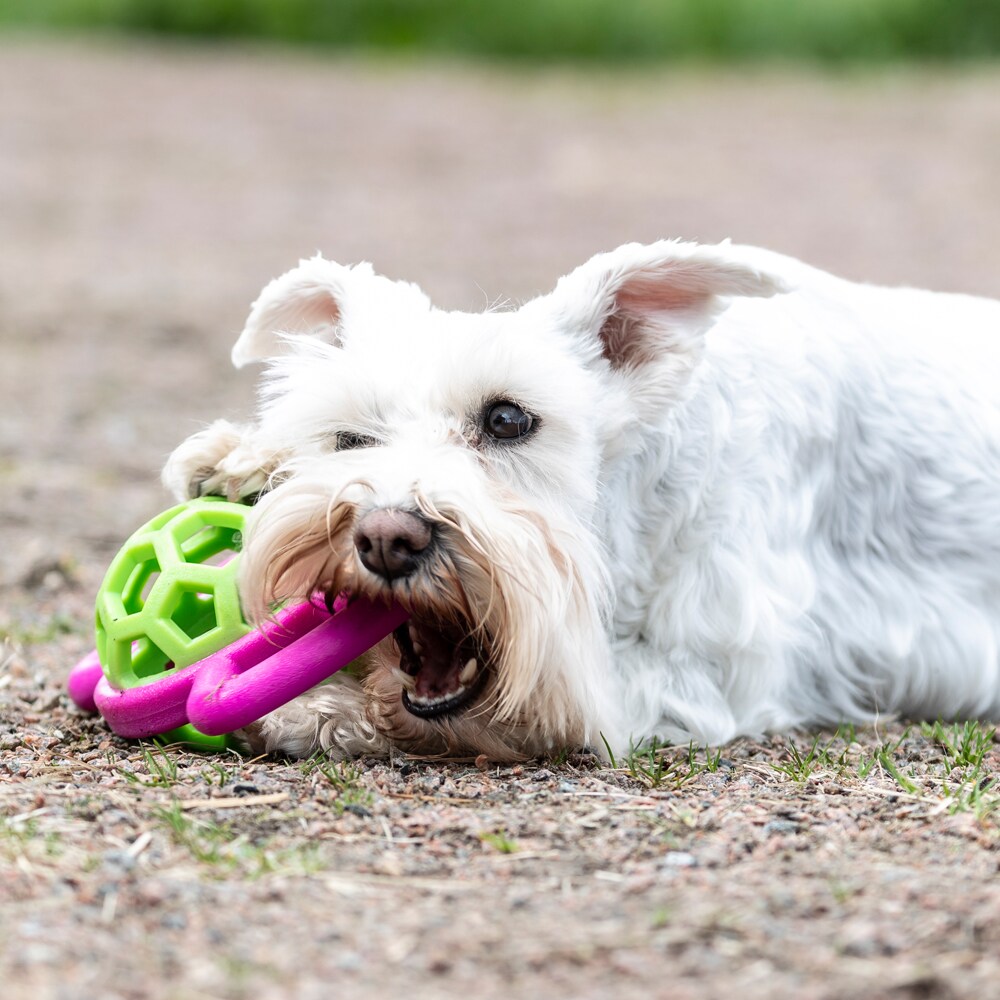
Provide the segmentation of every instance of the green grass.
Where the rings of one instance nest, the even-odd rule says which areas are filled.
[[[923,734],[934,743],[942,754],[941,768],[945,772],[941,780],[941,791],[950,813],[971,812],[981,820],[1000,811],[1000,785],[986,758],[996,741],[996,732],[993,728],[974,722],[957,723],[946,725],[940,722],[922,725]]]
[[[904,794],[942,807],[948,813],[969,812],[981,821],[1000,814],[1000,778],[995,772],[1000,756],[995,752],[996,732],[993,726],[979,722],[945,723],[940,721],[907,728],[892,741],[879,738],[877,732],[860,738],[854,725],[842,725],[832,736],[820,734],[807,743],[787,738],[779,758],[766,764],[783,779],[799,784],[831,778],[849,784],[888,779]],[[714,772],[722,765],[722,750],[701,749],[694,745],[669,747],[654,740],[633,749],[619,761],[607,747],[612,766],[650,789],[669,788],[678,789],[706,773]]]
[[[633,747],[621,762],[617,761],[609,746],[605,742],[613,768],[625,771],[635,780],[653,789],[663,786],[679,788],[706,772],[711,773],[717,771],[722,760],[722,749],[699,748],[694,742],[682,747],[665,745],[654,739],[637,747]]]
[[[180,781],[179,769],[176,755],[171,753],[165,749],[143,745],[141,749],[141,754],[146,766],[149,777],[148,784],[160,787],[172,787]]]
[[[870,753],[865,751],[852,724],[839,727],[832,738],[825,739],[821,734],[815,737],[808,749],[799,746],[792,737],[788,739],[782,759],[772,764],[773,770],[798,783],[805,783],[816,777],[833,775],[839,778],[856,777],[863,781],[875,772],[889,773],[905,791],[912,792],[912,783],[895,762],[897,753],[910,734],[909,728],[896,740],[890,743],[878,742]]]
[[[228,784],[237,782],[240,776],[241,760],[237,759],[235,764],[227,766],[227,764],[218,760],[209,760],[207,764],[200,769],[200,779],[211,787],[217,786],[221,788]]]
[[[258,878],[274,872],[302,874],[314,873],[323,867],[316,847],[310,844],[294,844],[277,848],[270,839],[257,843],[245,833],[237,833],[228,823],[219,823],[205,817],[194,816],[184,811],[179,802],[174,801],[170,805],[153,809],[153,815],[168,832],[175,845],[183,849],[195,860],[220,875],[235,873],[248,878]]]
[[[180,750],[176,744],[162,746],[155,743],[141,743],[135,754],[131,754],[126,762],[121,763],[116,755],[109,751],[107,757],[109,765],[131,783],[145,787],[160,788],[171,788],[178,785],[193,785],[200,782],[209,786],[221,788],[240,780],[243,761],[235,751],[229,751],[226,757],[208,759],[196,770],[191,765],[191,757]]]
[[[938,721],[932,724],[923,724],[921,728],[924,736],[933,741],[940,749],[947,763],[952,767],[970,767],[978,769],[982,768],[986,754],[992,747],[995,737],[995,730],[975,722],[956,723],[948,725]]]
[[[892,754],[883,749],[878,752],[878,762],[883,771],[887,773],[893,778],[900,789],[908,794],[915,795],[921,792],[921,786],[916,782],[913,770],[905,771],[896,761]]]
[[[878,776],[888,776],[902,792],[921,799],[941,803],[950,813],[971,812],[981,821],[1000,811],[1000,781],[991,769],[990,754],[996,739],[995,727],[979,722],[946,723],[939,721],[908,728],[895,740],[871,745],[859,742],[854,726],[842,726],[832,738],[816,737],[808,748],[798,746],[793,740],[788,740],[783,758],[770,766],[791,781],[804,783],[816,778],[855,779],[863,783]]]
[[[796,782],[802,783],[807,781],[828,758],[828,748],[820,748],[820,737],[816,737],[808,751],[801,750],[793,740],[789,740],[784,761],[772,765],[774,769]]]
[[[129,761],[129,766],[114,764],[115,769],[129,782],[145,787],[170,788],[182,782],[176,753],[153,745],[141,744],[139,750],[140,761]]]
[[[6,625],[0,629],[0,640],[5,638],[16,645],[21,646],[30,646],[50,643],[62,635],[74,634],[79,628],[78,624],[66,615],[57,614],[43,624],[34,626]]]
[[[520,849],[516,841],[503,831],[497,832],[487,832],[479,834],[479,838],[481,842],[490,846],[502,854],[512,854],[517,853]]]
[[[61,834],[57,831],[51,830],[42,833],[36,818],[32,817],[20,820],[14,818],[0,818],[0,857],[9,862],[16,862],[19,857],[31,861],[49,860],[58,858],[64,851]]]
[[[363,770],[357,765],[347,761],[340,762],[330,761],[321,750],[300,764],[300,769],[305,776],[319,775],[332,786],[336,793],[336,798],[333,804],[338,815],[351,808],[368,810],[374,799],[361,780]]]
[[[993,57],[1000,53],[1000,5],[994,0],[620,0],[508,0],[504,3],[456,3],[452,0],[186,0],[6,0],[0,9],[0,24],[65,29],[98,29],[210,39],[227,38],[267,40],[325,48],[490,57],[509,59],[597,61],[620,63],[640,61],[797,59],[836,63],[908,59],[943,60]]]

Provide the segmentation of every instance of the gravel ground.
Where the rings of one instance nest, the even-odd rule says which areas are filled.
[[[501,296],[527,297],[600,248],[667,235],[764,243],[858,278],[1000,295],[1000,71],[823,78],[797,72],[604,75],[322,61],[256,52],[57,44],[0,39],[0,764],[0,978],[4,1000],[289,997],[479,996],[831,998],[991,997],[1000,978],[1000,791],[992,785],[1000,760],[992,726],[944,729],[890,720],[869,731],[794,735],[691,754],[684,748],[606,766],[585,753],[512,767],[399,759],[347,767],[197,755],[125,743],[66,705],[67,670],[89,646],[93,590],[122,538],[166,503],[155,476],[167,450],[201,421],[247,409],[253,377],[228,370],[228,345],[264,281],[314,250],[420,281],[444,306],[476,308]]]

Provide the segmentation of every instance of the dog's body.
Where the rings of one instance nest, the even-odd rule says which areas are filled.
[[[344,592],[395,597],[413,611],[412,627],[379,645],[360,680],[344,676],[268,718],[250,735],[259,747],[291,754],[385,752],[391,744],[421,752],[485,753],[498,760],[606,739],[615,750],[649,737],[717,744],[739,735],[894,712],[917,717],[1000,716],[1000,303],[971,297],[855,285],[762,249],[663,242],[598,256],[516,311],[471,315],[435,311],[418,289],[314,258],[270,284],[257,299],[233,361],[273,358],[256,425],[238,428],[220,421],[179,447],[164,473],[174,492],[244,496],[265,489],[247,539],[241,582],[245,604],[259,617],[273,600]]]

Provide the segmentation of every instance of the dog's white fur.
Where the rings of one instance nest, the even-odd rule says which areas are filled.
[[[268,359],[258,422],[240,428],[219,421],[180,446],[166,467],[164,480],[178,495],[263,493],[248,534],[240,584],[248,610],[262,617],[272,602],[322,590],[396,596],[425,622],[461,620],[487,651],[485,691],[466,708],[434,721],[415,717],[402,706],[405,677],[393,639],[380,644],[359,680],[345,675],[263,721],[250,736],[258,747],[291,754],[385,752],[391,744],[421,752],[480,753],[502,760],[606,739],[615,750],[646,738],[719,744],[741,735],[896,712],[913,717],[1000,716],[1000,303],[972,297],[853,284],[763,249],[662,241],[598,255],[521,309],[470,314],[437,311],[418,288],[314,257],[269,284],[258,299],[232,354],[235,364]],[[390,584],[362,566],[352,542],[353,527],[364,512],[380,507],[418,510],[436,526],[434,566]],[[494,441],[482,429],[484,406],[509,399],[536,418],[533,432],[515,441]]]

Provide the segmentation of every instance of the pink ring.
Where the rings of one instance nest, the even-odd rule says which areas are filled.
[[[365,652],[407,620],[410,614],[398,605],[384,605],[358,599],[332,617],[310,604],[300,605],[278,621],[278,630],[251,633],[203,661],[187,703],[189,721],[206,735],[222,735],[244,727],[319,684]]]
[[[398,605],[377,604],[359,598],[331,615],[324,609],[308,602],[278,612],[274,621],[198,662],[125,690],[114,689],[100,671],[95,652],[76,665],[70,676],[70,695],[83,710],[97,708],[115,733],[126,738],[144,738],[190,723],[207,735],[221,735],[242,728],[326,680],[405,622],[410,615]]]
[[[93,650],[77,663],[73,668],[67,682],[68,692],[75,704],[84,711],[91,713],[97,711],[94,694],[97,685],[103,676],[103,671],[97,651]]]

